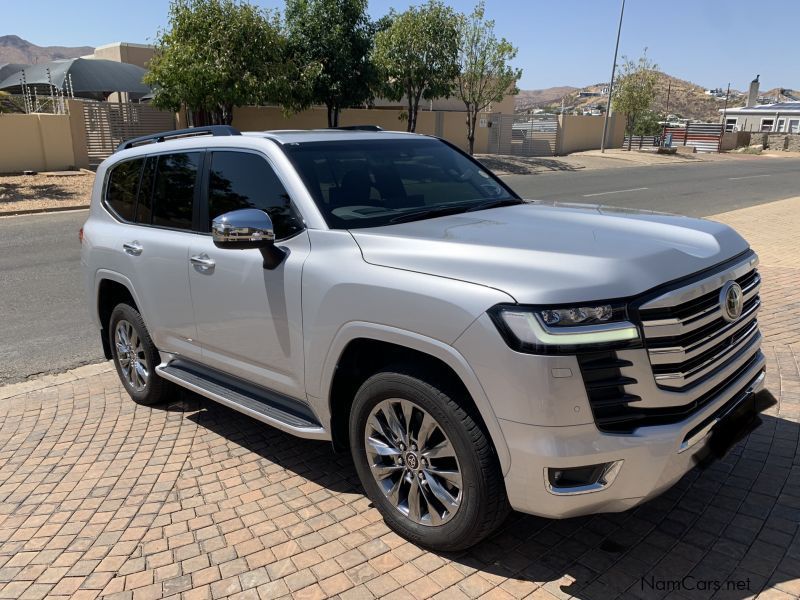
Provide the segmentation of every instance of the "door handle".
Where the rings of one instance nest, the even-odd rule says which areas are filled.
[[[123,244],[124,251],[128,254],[134,256],[138,256],[142,254],[143,250],[143,246],[137,241],[128,242]]]
[[[201,270],[206,271],[213,269],[215,265],[215,261],[206,254],[202,253],[203,254],[195,255],[190,257],[190,262]]]

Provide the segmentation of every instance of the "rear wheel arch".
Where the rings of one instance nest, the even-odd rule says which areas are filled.
[[[468,405],[463,407],[471,413],[490,441],[505,474],[510,466],[510,457],[498,422],[476,379],[468,384],[462,368],[454,358],[447,360],[442,356],[413,347],[372,337],[356,337],[348,341],[339,355],[329,388],[330,432],[334,447],[339,451],[346,451],[349,447],[349,423],[350,411],[356,392],[368,378],[384,369],[403,365],[411,369],[418,378],[445,386],[459,395]]]
[[[139,308],[133,294],[126,284],[111,278],[104,277],[99,280],[97,286],[97,314],[101,327],[101,338],[103,342],[103,348],[106,359],[112,359],[112,354],[109,341],[108,330],[109,320],[114,309],[117,305],[122,303],[127,304],[138,311]]]

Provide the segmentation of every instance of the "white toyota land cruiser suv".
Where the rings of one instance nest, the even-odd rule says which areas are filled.
[[[294,435],[349,449],[365,490],[392,529],[414,542],[440,551],[466,548],[488,535],[512,509],[552,518],[628,509],[669,488],[700,460],[727,447],[757,420],[765,369],[757,320],[760,281],[756,256],[735,230],[711,221],[582,205],[555,206],[523,200],[483,166],[441,139],[373,129],[241,133],[229,127],[210,127],[160,134],[127,142],[98,168],[89,217],[83,228],[82,260],[88,305],[124,386],[135,401],[150,405],[173,397],[176,384]]]

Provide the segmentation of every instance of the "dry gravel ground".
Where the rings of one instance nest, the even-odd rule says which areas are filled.
[[[40,173],[33,175],[0,175],[0,214],[20,212],[35,209],[50,209],[68,207],[88,206],[90,202],[91,192],[95,174],[81,171],[68,174],[60,174]]]

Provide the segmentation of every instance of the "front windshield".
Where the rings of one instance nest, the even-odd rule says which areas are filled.
[[[386,225],[395,222],[445,214],[517,199],[511,191],[477,163],[439,140],[428,138],[395,139],[387,139],[293,143],[284,145],[285,152],[292,160],[323,215],[329,227],[339,229],[351,229]]]

